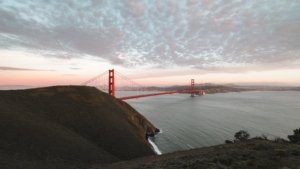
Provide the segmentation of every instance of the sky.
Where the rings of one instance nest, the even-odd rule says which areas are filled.
[[[300,85],[300,0],[160,0],[62,0],[0,0],[0,85],[30,85],[37,86],[79,84],[109,69],[114,69],[143,85],[177,85],[188,84],[191,78],[195,79],[197,83],[214,83],[261,84]]]

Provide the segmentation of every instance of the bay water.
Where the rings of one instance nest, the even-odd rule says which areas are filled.
[[[152,139],[162,153],[174,152],[175,151],[215,145],[224,143],[226,139],[233,139],[236,132],[240,130],[245,130],[249,132],[251,137],[265,135],[272,139],[279,137],[287,139],[287,135],[292,134],[293,130],[300,127],[300,92],[290,91],[253,91],[249,92],[237,92],[210,94],[202,96],[191,97],[187,94],[177,94],[149,97],[127,100],[127,102],[154,124],[158,128],[162,131]]]

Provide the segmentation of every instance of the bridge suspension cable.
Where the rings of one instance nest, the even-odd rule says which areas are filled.
[[[116,75],[125,81],[129,82],[130,86],[130,87],[135,88],[133,87],[140,88],[145,88],[145,86],[138,83],[128,77],[121,73],[117,71],[115,71]]]
[[[96,81],[99,79],[100,79],[105,76],[106,76],[108,71],[106,71],[102,73],[86,81],[80,84],[83,85],[87,85]]]
[[[116,82],[120,85],[120,81],[129,82],[129,85],[126,86],[125,82],[123,86],[119,85],[119,86],[119,90],[132,91],[140,91],[146,89],[146,86],[140,84],[136,82],[130,78],[119,72],[114,70],[115,69],[111,69],[100,74],[80,84],[83,85],[89,85],[93,84],[100,89],[102,88],[103,91],[107,91],[108,94],[115,97],[116,86]],[[170,91],[158,91],[154,93],[150,93],[136,94],[135,95],[119,97],[119,99],[124,100],[144,97],[161,95],[179,93],[186,93],[186,94],[190,93],[193,98],[196,95],[202,95],[206,93],[202,90],[196,90],[195,87],[195,83],[194,79],[191,79],[191,85],[189,89],[185,89]],[[121,79],[117,80],[114,78],[118,77],[121,78]]]

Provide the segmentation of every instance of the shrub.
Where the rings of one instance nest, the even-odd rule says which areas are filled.
[[[253,139],[258,140],[268,140],[268,137],[264,135],[259,136],[253,137]]]
[[[295,133],[292,135],[288,135],[288,140],[289,138],[290,142],[295,143],[300,143],[300,127],[299,129],[295,129],[293,132]]]
[[[235,133],[234,138],[235,136],[235,141],[244,141],[249,139],[250,135],[247,131],[241,130],[239,132]]]
[[[267,136],[263,134],[264,135],[254,137],[253,139],[260,140],[268,140]]]
[[[226,145],[227,144],[230,144],[234,142],[230,140],[225,140]]]
[[[274,140],[274,142],[279,143],[284,143],[288,142],[288,141],[282,138],[278,137],[277,136]]]

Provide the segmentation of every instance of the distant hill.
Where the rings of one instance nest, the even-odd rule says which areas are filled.
[[[195,85],[195,89],[200,90],[205,90],[206,93],[216,93],[233,92],[252,91],[300,91],[300,87],[286,86],[272,86],[264,85],[266,86],[260,85],[242,85],[228,84],[222,85],[209,83],[205,83],[203,84],[199,84]],[[154,91],[152,90],[161,91],[171,91],[182,90],[186,90],[190,89],[190,85],[175,85],[177,86],[159,87],[155,87],[135,88],[137,89],[131,88],[131,90],[135,90]]]
[[[104,164],[154,154],[149,144],[145,138],[146,131],[150,131],[154,132],[155,128],[153,125],[126,103],[116,99],[103,92],[91,87],[73,86],[59,86],[43,88],[22,90],[0,91],[0,169],[11,168],[77,168],[85,168],[94,163]]]
[[[207,94],[208,93],[212,93],[227,92],[233,92],[244,91],[251,90],[247,88],[236,87],[234,86],[227,86],[214,84],[206,83],[204,84],[197,84],[195,87],[195,89],[200,90],[205,90]],[[175,86],[157,87],[153,86],[149,87],[138,87],[134,88],[130,87],[123,87],[121,90],[127,91],[125,90],[132,91],[171,91],[184,90],[188,90],[192,87],[188,85],[175,85]],[[254,90],[254,89],[250,89],[252,90]]]
[[[247,91],[251,89],[246,88],[240,88],[232,86],[227,86],[214,84],[206,83],[204,84],[199,84],[195,86],[195,89],[198,90],[205,90],[206,93],[217,93],[230,92],[234,92]],[[190,89],[190,86],[186,85],[187,86],[174,86],[166,87],[162,88],[162,90],[171,91],[182,90],[186,90]]]
[[[37,87],[25,85],[0,85],[0,90],[10,90],[25,89],[35,88]]]

